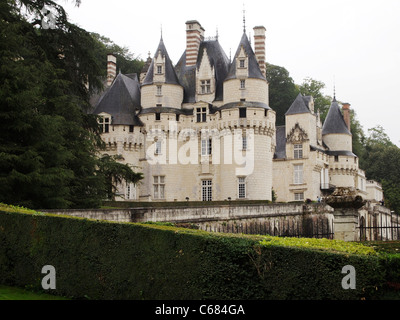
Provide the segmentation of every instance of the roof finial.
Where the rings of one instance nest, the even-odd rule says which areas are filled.
[[[218,41],[219,36],[218,31],[218,26],[216,26],[216,40]]]
[[[333,101],[336,102],[336,92],[335,79],[335,75],[334,78],[334,93],[333,91],[334,94]]]
[[[245,9],[245,5],[243,2],[243,32],[246,33],[246,24]]]
[[[161,38],[161,40],[163,40],[163,36],[162,23],[160,26]]]

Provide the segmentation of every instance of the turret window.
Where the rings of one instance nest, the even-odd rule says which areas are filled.
[[[157,74],[162,74],[162,65],[157,65]]]
[[[242,59],[240,60],[239,61],[239,67],[241,68],[245,68],[245,61],[246,60]]]
[[[161,85],[157,85],[157,95],[160,96],[162,95],[162,86]]]
[[[245,89],[246,88],[245,81],[246,80],[240,80],[240,89]]]

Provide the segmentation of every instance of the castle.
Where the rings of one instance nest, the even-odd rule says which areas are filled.
[[[186,49],[176,65],[172,63],[162,37],[152,59],[148,59],[147,64],[140,75],[116,73],[116,58],[112,55],[108,56],[107,88],[95,104],[93,113],[99,116],[103,131],[102,136],[107,146],[105,153],[118,156],[123,163],[128,163],[144,174],[144,179],[137,185],[126,183],[119,185],[119,200],[132,201],[212,201],[235,200],[272,200],[273,194],[279,202],[314,200],[320,199],[337,187],[354,187],[363,198],[378,201],[382,199],[382,188],[375,182],[366,180],[365,173],[358,167],[358,158],[352,151],[352,137],[350,129],[350,104],[343,104],[342,109],[334,97],[325,121],[322,125],[318,112],[314,112],[313,97],[299,95],[285,113],[285,126],[275,127],[275,112],[269,104],[265,57],[265,28],[261,26],[254,27],[254,50],[244,29],[234,56],[228,59],[217,38],[208,39],[204,37],[205,30],[197,20],[186,21]]]

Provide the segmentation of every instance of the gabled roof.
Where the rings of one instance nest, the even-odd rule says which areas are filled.
[[[285,114],[285,115],[298,114],[305,113],[309,113],[311,112],[308,106],[309,100],[310,102],[310,97],[300,95],[302,94],[300,92],[288,110]]]
[[[324,123],[322,129],[322,135],[331,134],[347,134],[351,135],[351,133],[346,124],[342,113],[340,110],[339,103],[334,98],[331,105]]]
[[[229,70],[228,76],[227,76],[226,80],[231,79],[236,79],[236,58],[239,56],[242,46],[245,51],[248,57],[248,77],[251,78],[261,79],[265,80],[266,79],[262,73],[260,69],[259,65],[254,52],[247,36],[244,32],[242,37]]]
[[[228,58],[217,39],[209,41],[202,41],[200,44],[197,58],[197,62],[195,66],[186,66],[186,51],[181,57],[176,66],[176,70],[179,80],[179,81],[184,88],[184,102],[188,103],[195,102],[196,76],[196,68],[199,68],[204,54],[204,49],[206,49],[211,66],[214,67],[216,84],[215,100],[219,101],[223,101],[223,83],[228,73],[230,63]]]
[[[139,119],[135,115],[140,109],[140,85],[135,74],[127,76],[119,73],[108,90],[104,93],[97,103],[93,114],[99,114],[103,112],[112,115],[112,124],[119,125],[142,125]]]
[[[143,81],[142,85],[148,85],[153,84],[154,68],[154,62],[160,51],[161,51],[162,56],[166,57],[165,58],[165,83],[170,84],[175,84],[180,85],[177,75],[176,75],[174,67],[170,58],[167,51],[162,38],[161,38],[155,54],[153,59],[148,70],[145,78]]]

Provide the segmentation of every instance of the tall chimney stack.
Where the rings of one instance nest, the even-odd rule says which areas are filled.
[[[256,58],[260,68],[265,78],[266,76],[266,69],[265,62],[266,64],[265,57],[265,35],[266,31],[265,27],[261,26],[257,26],[253,28],[254,32],[254,45]]]
[[[199,47],[200,47],[200,43],[204,40],[204,30],[198,21],[194,20],[186,21],[186,66],[191,66],[196,65]]]
[[[350,132],[351,129],[350,126],[350,104],[348,103],[343,103],[342,107],[344,120]]]
[[[112,54],[108,54],[107,57],[107,86],[111,86],[112,83],[116,76],[116,57]]]

